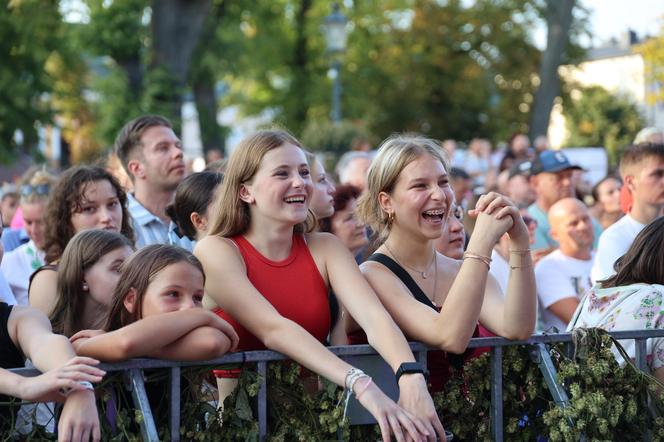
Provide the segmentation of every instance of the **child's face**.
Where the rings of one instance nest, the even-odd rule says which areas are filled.
[[[120,267],[125,260],[131,255],[132,251],[130,247],[124,246],[111,251],[102,256],[98,261],[85,272],[84,277],[84,281],[88,287],[90,296],[94,301],[101,305],[108,306],[110,305],[114,291],[120,279]]]
[[[185,261],[181,261],[166,267],[160,271],[149,285],[144,295],[142,309],[142,317],[192,308],[201,307],[204,293],[204,279],[202,273],[197,268]]]

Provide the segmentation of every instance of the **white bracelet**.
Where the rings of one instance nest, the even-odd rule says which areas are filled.
[[[79,384],[83,386],[86,390],[94,390],[94,387],[92,383],[88,381],[78,381]]]

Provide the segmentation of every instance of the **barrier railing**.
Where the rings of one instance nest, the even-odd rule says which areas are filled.
[[[257,408],[260,441],[265,440],[267,433],[267,366],[269,362],[284,360],[289,358],[279,353],[271,351],[249,351],[229,354],[214,360],[190,362],[170,361],[151,359],[133,359],[125,362],[101,364],[101,368],[109,372],[124,371],[131,392],[135,407],[143,413],[141,424],[141,433],[144,441],[158,441],[159,439],[146,392],[142,369],[170,369],[169,383],[170,395],[170,419],[169,424],[172,441],[180,441],[180,376],[182,367],[206,366],[239,363],[256,363],[260,381]],[[569,400],[567,394],[557,380],[557,374],[546,344],[555,343],[566,343],[567,353],[572,354],[572,333],[534,335],[527,340],[515,341],[497,337],[471,339],[468,348],[490,347],[491,369],[491,418],[493,441],[503,442],[503,409],[502,364],[503,346],[526,345],[531,346],[531,356],[538,365],[554,401],[560,407],[569,407]],[[380,358],[370,345],[349,346],[329,347],[332,352],[344,359],[353,359],[353,363],[364,358],[370,361],[374,371],[370,373],[375,382],[395,399],[396,391],[394,377],[390,369],[383,361],[381,367],[375,364]],[[635,340],[635,365],[641,370],[647,372],[646,349],[646,340],[650,338],[664,337],[664,329],[651,330],[616,331],[609,334],[619,340]],[[420,362],[426,364],[428,347],[420,343],[410,343],[411,348]],[[11,370],[17,373],[28,376],[39,375],[39,370],[23,368]],[[366,417],[355,418],[355,423],[367,423]]]

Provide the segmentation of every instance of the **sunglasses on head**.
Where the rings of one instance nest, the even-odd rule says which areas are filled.
[[[21,196],[27,196],[35,194],[41,196],[45,196],[49,194],[50,188],[49,184],[42,184],[34,186],[29,184],[21,186]]]

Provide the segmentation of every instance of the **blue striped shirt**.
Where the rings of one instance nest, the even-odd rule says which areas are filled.
[[[153,244],[167,244],[180,246],[190,251],[193,249],[193,243],[188,238],[184,237],[180,238],[175,231],[175,224],[172,222],[166,223],[145,208],[132,194],[127,193],[128,205],[128,210],[132,219],[132,223],[136,236],[136,248],[139,249],[145,246]]]

